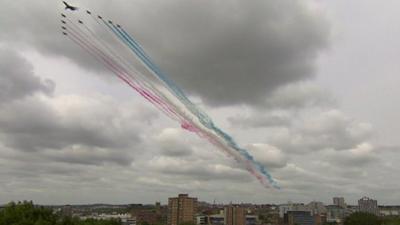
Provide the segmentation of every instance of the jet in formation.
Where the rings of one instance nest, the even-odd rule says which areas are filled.
[[[65,6],[65,10],[69,10],[68,9],[72,11],[78,10],[78,7],[73,6],[64,1],[63,2]]]

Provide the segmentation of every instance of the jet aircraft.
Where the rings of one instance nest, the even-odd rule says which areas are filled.
[[[78,7],[73,6],[68,4],[67,2],[63,1],[63,2],[65,6],[65,10],[69,10],[68,9],[72,11],[78,10]]]

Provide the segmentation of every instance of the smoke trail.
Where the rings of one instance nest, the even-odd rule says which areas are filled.
[[[250,155],[246,149],[240,147],[231,136],[215,125],[211,118],[188,99],[181,89],[160,70],[153,62],[136,40],[130,35],[119,25],[115,25],[110,21],[106,22],[103,18],[99,16],[104,26],[107,27],[111,34],[131,51],[134,55],[154,77],[158,79],[161,83],[170,93],[162,91],[161,86],[156,86],[144,75],[135,70],[133,66],[113,51],[111,47],[100,38],[95,35],[83,22],[79,21],[80,25],[84,26],[87,31],[94,39],[94,41],[76,34],[77,33],[85,33],[78,27],[77,31],[73,29],[72,40],[86,50],[90,52],[108,68],[147,100],[154,105],[165,114],[176,121],[180,122],[182,128],[195,133],[201,137],[206,139],[229,156],[233,158],[240,163],[265,186],[271,186],[279,188],[265,168]],[[91,15],[98,25],[102,24]],[[172,99],[171,93],[178,101]],[[190,113],[182,109],[186,108]]]
[[[116,27],[114,24],[110,23],[111,25],[107,24],[103,19],[103,21],[118,37],[123,38],[128,45],[149,68],[169,87],[171,87],[170,90],[174,92],[175,96],[178,97],[191,112],[198,117],[199,121],[205,126],[213,130],[216,134],[224,139],[228,144],[231,147],[240,153],[244,157],[248,160],[255,164],[256,169],[266,177],[273,186],[278,187],[274,181],[271,176],[267,171],[264,166],[257,162],[248,152],[248,151],[238,146],[238,145],[231,136],[215,125],[211,118],[207,114],[203,112],[195,105],[188,99],[181,89],[168,78],[151,60],[133,37],[130,36],[126,31],[121,28]]]
[[[121,79],[126,82],[130,86],[136,90],[136,91],[168,116],[173,118],[175,116],[181,116],[171,109],[163,107],[163,103],[161,99],[160,99],[149,91],[144,88],[131,76],[122,68],[106,53],[93,43],[89,41],[87,36],[84,34],[80,28],[76,26],[72,27],[67,23],[69,30],[70,37],[74,38],[74,42],[78,42],[82,48],[83,47],[86,50],[104,65],[113,72]],[[170,112],[175,114],[171,116]]]

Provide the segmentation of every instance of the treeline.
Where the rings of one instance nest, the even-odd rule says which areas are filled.
[[[16,203],[12,202],[7,205],[2,209],[0,211],[0,225],[121,225],[121,222],[117,220],[93,220],[95,219],[80,220],[79,218],[65,217],[59,214],[53,213],[52,209],[41,206],[36,206],[31,202],[24,201]]]
[[[388,217],[379,217],[373,214],[366,213],[362,212],[358,212],[352,214],[344,220],[344,225],[400,225],[400,217],[396,216]]]

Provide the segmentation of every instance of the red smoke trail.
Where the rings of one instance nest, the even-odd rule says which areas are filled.
[[[92,43],[86,40],[80,33],[70,26],[67,27],[73,32],[69,32],[75,39],[81,43],[80,46],[96,55],[95,57],[98,58],[100,57],[102,63],[130,86],[141,95],[171,118],[175,118],[175,120],[181,121],[181,116],[172,109],[161,99],[157,96],[153,94],[138,84],[138,82],[134,81],[123,68],[118,68],[119,64],[114,61],[101,50]]]

